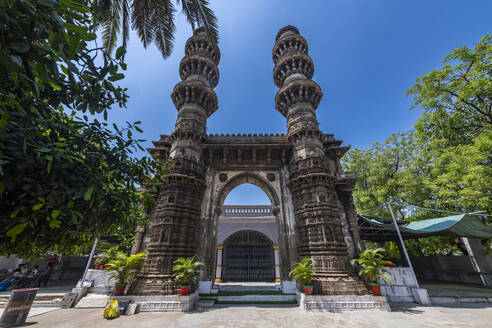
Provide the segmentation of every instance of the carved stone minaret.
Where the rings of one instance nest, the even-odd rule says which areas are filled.
[[[154,142],[155,148],[148,150],[162,160],[167,154],[172,161],[164,182],[159,188],[156,204],[151,214],[150,221],[144,239],[144,250],[147,254],[144,266],[132,287],[132,292],[137,295],[158,295],[175,294],[178,288],[172,280],[172,272],[173,262],[176,258],[193,256],[197,252],[201,204],[205,187],[203,158],[201,144],[206,137],[206,122],[208,117],[217,110],[217,97],[213,89],[217,85],[219,78],[218,64],[220,59],[219,49],[210,43],[204,30],[200,28],[187,41],[185,47],[185,55],[181,62],[179,70],[182,81],[175,86],[171,96],[178,113],[174,132],[169,136],[161,136],[161,141]]]
[[[358,241],[358,232],[349,208],[340,197],[340,193],[347,190],[344,172],[340,168],[339,159],[344,152],[344,148],[338,146],[341,142],[334,139],[332,135],[326,135],[321,132],[315,112],[323,95],[319,85],[311,79],[314,73],[314,64],[308,54],[308,43],[299,33],[298,29],[292,26],[286,26],[278,32],[272,54],[275,65],[273,73],[274,82],[280,88],[275,97],[276,107],[287,119],[288,140],[293,144],[293,152],[290,163],[289,187],[292,194],[298,241],[298,257],[312,257],[315,261],[315,278],[314,287],[316,293],[333,295],[340,294],[367,294],[367,289],[348,270],[349,248],[353,257],[356,247],[353,240]]]

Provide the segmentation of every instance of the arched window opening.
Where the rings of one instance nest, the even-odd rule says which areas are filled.
[[[271,201],[267,195],[263,190],[256,186],[249,183],[245,183],[238,186],[231,191],[227,196],[224,202],[224,205],[271,205]]]

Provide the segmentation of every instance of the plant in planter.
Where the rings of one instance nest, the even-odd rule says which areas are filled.
[[[311,258],[302,258],[301,261],[293,263],[294,269],[289,273],[289,277],[294,278],[299,284],[303,286],[303,290],[305,294],[311,295],[313,291],[312,283],[314,272],[313,264],[316,262]]]
[[[123,293],[126,286],[126,282],[136,274],[141,267],[143,263],[145,255],[144,253],[138,253],[131,256],[127,256],[124,252],[119,252],[116,258],[112,260],[105,266],[104,270],[111,271],[110,277],[118,281],[115,286],[114,296],[121,296]]]
[[[96,269],[101,269],[105,266],[111,261],[117,258],[118,254],[118,250],[117,246],[105,250],[102,254],[98,255],[95,261]]]
[[[195,256],[187,258],[180,257],[174,261],[174,266],[173,268],[175,281],[181,285],[181,295],[186,295],[189,293],[190,283],[196,280],[196,276],[199,271],[198,268],[204,265],[202,262],[195,261],[196,255]]]
[[[392,262],[384,260],[385,248],[378,248],[376,249],[368,249],[361,253],[359,259],[353,259],[349,262],[353,265],[355,264],[359,265],[358,274],[367,278],[368,284],[370,287],[373,295],[377,296],[381,296],[381,288],[378,282],[379,278],[380,278],[388,282],[391,282],[390,278],[384,273],[388,271],[387,267],[394,264]]]

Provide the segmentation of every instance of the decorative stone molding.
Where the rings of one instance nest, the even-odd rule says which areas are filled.
[[[182,80],[186,80],[193,76],[200,76],[204,78],[202,81],[206,83],[209,86],[213,88],[218,84],[219,78],[219,72],[215,63],[211,60],[203,56],[195,55],[191,55],[183,58],[180,64],[179,72]]]
[[[283,85],[285,80],[290,76],[297,73],[303,75],[304,79],[311,79],[314,73],[314,65],[311,58],[307,55],[302,53],[300,54],[296,54],[284,57],[276,64],[273,74],[274,78],[274,82],[279,88]]]
[[[179,110],[184,104],[191,103],[197,104],[204,108],[208,117],[216,111],[218,107],[218,102],[217,97],[214,91],[209,87],[200,82],[196,81],[182,81],[176,85],[171,95],[171,97],[176,108]]]
[[[222,182],[226,182],[228,178],[228,175],[225,173],[220,173],[219,176],[219,180]]]
[[[210,58],[217,66],[220,61],[220,53],[219,49],[210,42],[204,29],[200,28],[194,31],[194,35],[188,39],[185,45],[185,55],[189,56],[194,55],[198,55]]]
[[[293,55],[300,54],[308,54],[308,45],[306,40],[302,36],[298,35],[290,35],[282,37],[275,45],[272,51],[272,58],[275,64],[277,63],[279,59],[285,56],[293,54]]]

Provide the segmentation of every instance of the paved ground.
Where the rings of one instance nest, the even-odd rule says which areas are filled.
[[[62,281],[49,281],[47,286],[45,287],[39,287],[38,294],[57,294],[69,292],[76,286],[77,282],[78,281],[72,280],[66,280]],[[0,296],[5,295],[11,295],[11,290],[7,291],[0,292]]]
[[[491,327],[492,317],[492,307],[476,304],[453,306],[433,306],[425,307],[412,304],[401,304],[393,308],[393,312],[365,311],[334,313],[306,312],[295,307],[285,306],[249,306],[215,307],[206,311],[186,314],[180,313],[142,313],[131,316],[125,316],[109,321],[102,318],[103,309],[62,309],[35,316],[26,320],[31,327],[61,327],[65,328],[92,327],[116,327],[120,328],[133,327],[184,327],[188,328],[201,327],[232,327],[236,328],[253,327],[271,328],[292,327],[300,328],[305,327],[339,327],[364,328],[379,327],[398,328],[417,327],[421,328],[430,327]]]
[[[492,289],[477,285],[465,284],[458,284],[439,282],[424,282],[420,284],[422,288],[426,288],[430,296],[439,296],[444,297],[448,296],[477,297],[492,297]]]

